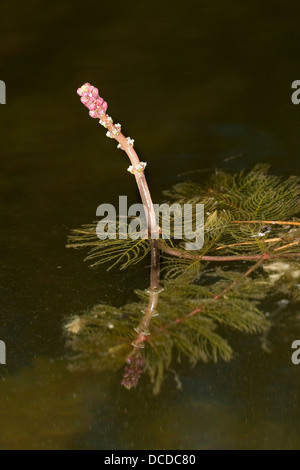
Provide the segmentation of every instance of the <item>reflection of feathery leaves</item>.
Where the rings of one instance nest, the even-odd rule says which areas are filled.
[[[232,357],[232,350],[223,334],[223,327],[252,334],[264,330],[268,324],[264,316],[256,306],[257,299],[255,294],[252,299],[248,292],[249,298],[245,295],[245,291],[257,292],[260,288],[257,280],[244,279],[239,286],[221,301],[214,298],[218,294],[236,278],[237,273],[220,271],[216,275],[204,274],[203,280],[207,285],[201,285],[176,279],[164,282],[165,289],[159,296],[158,310],[159,316],[152,318],[150,339],[145,344],[144,352],[146,363],[146,369],[154,384],[155,392],[159,391],[164,373],[174,361],[186,358],[194,365],[198,362],[211,360],[216,361],[220,358],[227,361]],[[74,334],[68,334],[69,342],[74,352],[73,368],[91,368],[97,370],[120,367],[129,351],[135,335],[134,328],[138,326],[142,312],[147,304],[148,295],[146,291],[137,290],[138,302],[130,303],[119,309],[106,305],[99,305],[81,317],[79,330]],[[190,311],[201,307],[195,315],[190,315]],[[67,328],[72,332],[68,323]]]
[[[174,257],[164,256],[162,263],[162,273],[166,273],[165,274],[166,279],[172,279],[176,278],[182,281],[188,281],[188,280],[192,281],[199,272],[199,268],[200,260],[190,260],[182,258],[177,258],[175,262]]]

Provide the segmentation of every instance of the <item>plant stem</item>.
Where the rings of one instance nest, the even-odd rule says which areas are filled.
[[[151,245],[151,263],[150,284],[150,290],[156,291],[155,290],[160,290],[160,249],[159,242],[156,240],[152,240],[150,241]]]
[[[251,221],[232,221],[232,223],[237,224],[237,223],[240,224],[244,223],[249,224],[254,224],[261,223],[275,225],[291,225],[300,226],[300,222],[292,221],[281,221],[263,220],[253,220]]]
[[[197,255],[184,252],[170,247],[163,243],[159,242],[159,244],[161,251],[171,255],[176,256],[180,258],[196,260],[209,261],[216,262],[239,261],[244,261],[259,260],[263,256],[264,260],[272,259],[287,258],[300,257],[300,253],[280,253],[282,254],[267,253],[251,255],[233,255],[229,256],[201,255]]]
[[[115,126],[109,116],[105,115],[102,119],[106,124],[111,136],[119,143],[128,156],[130,161],[133,168],[133,173],[135,177],[138,188],[146,214],[147,219],[148,223],[148,232],[151,239],[156,239],[159,237],[160,229],[156,222],[156,218],[153,204],[152,199],[146,179],[143,170],[139,171],[136,169],[141,163],[137,154],[132,146],[121,132]]]
[[[256,241],[247,241],[249,242],[233,243],[235,244],[224,245],[217,248],[216,249],[216,250],[220,250],[226,248],[237,246],[248,245],[252,245],[256,244]],[[282,241],[282,238],[278,237],[277,238],[263,239],[264,243],[272,243],[280,241]]]

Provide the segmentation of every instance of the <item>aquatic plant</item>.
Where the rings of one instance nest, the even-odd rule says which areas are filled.
[[[258,165],[249,171],[232,174],[221,171],[213,172],[205,184],[182,182],[164,193],[170,201],[182,207],[186,204],[204,204],[205,244],[200,250],[186,251],[185,244],[188,240],[185,235],[179,241],[174,238],[175,222],[171,228],[170,239],[160,238],[160,225],[156,218],[151,196],[144,173],[146,163],[140,161],[133,147],[134,140],[121,134],[121,124],[114,124],[107,112],[107,104],[100,96],[96,88],[87,83],[77,90],[81,100],[90,111],[90,116],[97,119],[107,130],[107,136],[117,141],[119,148],[125,151],[130,160],[129,172],[134,175],[146,212],[148,232],[145,237],[133,240],[126,230],[127,237],[98,239],[95,223],[73,230],[69,238],[69,247],[90,249],[86,259],[96,266],[105,263],[125,269],[150,256],[150,281],[147,291],[134,291],[139,299],[120,308],[103,304],[95,306],[91,311],[70,321],[66,326],[69,343],[73,351],[73,367],[90,367],[96,370],[119,368],[126,364],[121,383],[128,389],[136,386],[143,372],[147,372],[154,386],[154,392],[159,393],[164,374],[167,370],[174,371],[174,364],[186,357],[193,366],[199,361],[229,360],[234,353],[226,338],[228,329],[248,333],[259,333],[270,326],[261,308],[262,299],[276,292],[289,293],[295,302],[300,299],[298,259],[300,255],[300,221],[297,217],[300,210],[300,191],[299,178],[292,176],[286,179],[269,174],[268,165]],[[193,223],[196,215],[192,211]]]

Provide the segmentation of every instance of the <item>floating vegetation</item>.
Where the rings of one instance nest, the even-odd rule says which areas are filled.
[[[150,257],[150,287],[144,291],[136,290],[137,301],[129,303],[119,308],[109,305],[100,304],[84,315],[70,320],[66,326],[69,344],[73,351],[71,368],[90,368],[95,370],[118,369],[125,367],[121,384],[128,388],[136,387],[142,373],[148,373],[155,393],[159,392],[166,371],[175,369],[177,363],[187,359],[193,367],[199,361],[231,360],[233,352],[227,339],[229,330],[250,334],[264,331],[270,326],[261,307],[261,301],[275,292],[283,292],[298,302],[300,295],[299,282],[300,274],[299,263],[300,221],[297,217],[300,211],[300,186],[298,177],[283,178],[269,174],[267,165],[257,165],[251,171],[235,174],[219,171],[212,174],[205,184],[190,182],[181,183],[164,193],[171,203],[183,209],[185,204],[204,205],[204,244],[200,249],[186,250],[186,243],[191,240],[185,233],[180,240],[176,239],[176,221],[172,220],[169,239],[161,237],[160,222],[154,216],[152,200],[142,167],[132,145],[101,107],[101,124],[108,128],[111,137],[116,139],[131,160],[131,171],[134,175],[148,216],[149,235],[136,240],[130,237],[98,239],[96,223],[73,230],[69,238],[68,247],[89,249],[86,259],[94,266],[107,263],[108,269],[117,266],[122,269],[133,266],[146,257]],[[79,90],[84,95],[91,85],[87,84]],[[196,224],[196,211],[192,210],[192,225]],[[97,95],[98,90],[92,87],[93,94]]]

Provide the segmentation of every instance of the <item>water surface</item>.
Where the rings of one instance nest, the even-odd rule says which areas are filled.
[[[183,389],[177,390],[173,377],[166,378],[160,396],[154,397],[147,379],[129,393],[120,387],[120,373],[93,374],[89,371],[71,373],[67,371],[66,347],[63,326],[71,315],[79,315],[101,302],[121,305],[133,297],[133,289],[148,287],[147,267],[122,273],[91,270],[83,261],[84,253],[65,249],[67,236],[71,229],[94,220],[97,206],[104,202],[116,204],[119,195],[128,195],[130,202],[138,202],[138,195],[133,181],[127,171],[127,158],[105,134],[96,121],[89,118],[75,91],[87,80],[99,87],[116,122],[122,122],[124,133],[134,139],[142,161],[148,161],[147,175],[155,203],[163,200],[162,191],[195,172],[199,181],[205,181],[207,168],[224,168],[234,171],[251,167],[258,162],[269,163],[276,174],[300,174],[300,141],[299,136],[300,108],[291,103],[291,83],[299,77],[299,2],[291,1],[288,7],[279,2],[196,1],[178,2],[115,2],[111,4],[92,0],[86,5],[76,1],[52,2],[50,6],[36,0],[24,3],[4,0],[1,5],[1,77],[7,85],[7,104],[1,107],[0,120],[1,143],[0,200],[1,227],[0,238],[0,338],[7,344],[7,366],[0,366],[0,410],[1,418],[0,449],[190,449],[299,448],[299,369],[291,363],[291,342],[300,337],[299,312],[287,305],[282,312],[279,325],[270,332],[268,347],[261,348],[262,339],[247,337],[235,338],[236,355],[230,364],[200,365],[193,369],[183,365],[179,371]]]

